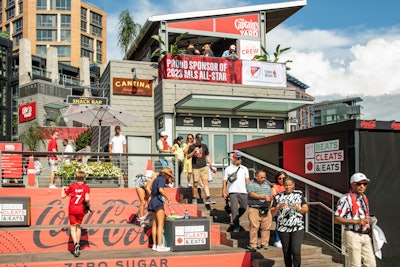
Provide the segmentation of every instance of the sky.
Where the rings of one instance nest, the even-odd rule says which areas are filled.
[[[398,107],[400,100],[400,78],[396,76],[400,73],[400,18],[397,13],[400,8],[400,2],[396,0],[373,1],[369,0],[307,0],[307,5],[267,34],[267,50],[271,55],[278,44],[282,46],[291,48],[280,57],[282,62],[289,59],[293,61],[290,65],[291,69],[288,73],[309,86],[306,92],[314,97],[316,102],[327,100],[336,100],[349,97],[360,97],[364,100],[358,104],[364,106],[364,118],[368,120],[372,119],[389,121],[393,120],[400,121],[400,111]],[[271,3],[276,2],[287,2],[282,0],[240,0],[236,1],[218,0],[185,1],[179,0],[119,0],[115,1],[105,0],[87,0],[98,6],[107,12],[107,47],[108,60],[123,58],[122,52],[117,43],[117,33],[118,17],[122,11],[128,9],[134,21],[143,25],[149,16],[155,15],[223,8],[227,8]]]

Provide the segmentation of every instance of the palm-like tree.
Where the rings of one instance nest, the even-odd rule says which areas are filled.
[[[160,56],[168,54],[168,53],[172,55],[181,55],[185,54],[186,50],[185,48],[181,48],[179,47],[179,43],[183,37],[184,38],[188,33],[189,32],[184,32],[176,37],[175,42],[169,45],[169,51],[164,49],[168,46],[167,45],[162,39],[159,35],[153,35],[152,38],[158,42],[160,47],[159,47],[154,51],[153,52],[151,56],[152,58],[155,57],[160,58]]]
[[[141,28],[141,24],[135,23],[131,16],[130,12],[127,9],[122,11],[119,17],[118,28],[119,33],[118,38],[118,44],[121,49],[124,53],[124,59],[126,59],[126,54],[128,50],[135,42],[137,36]]]
[[[277,63],[281,54],[286,51],[290,49],[290,47],[280,49],[280,44],[278,44],[273,55],[274,55],[274,59],[270,59],[269,57],[269,53],[266,51],[265,47],[261,46],[261,49],[263,53],[262,55],[255,55],[254,58],[259,61],[264,61],[268,62]],[[290,70],[290,67],[287,66],[287,62],[288,63],[292,62],[292,60],[288,60],[283,63],[286,65],[286,70]]]

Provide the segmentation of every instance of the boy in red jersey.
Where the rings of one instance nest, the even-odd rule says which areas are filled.
[[[75,174],[76,182],[71,184],[67,187],[63,187],[61,193],[61,197],[64,198],[68,196],[70,197],[69,208],[69,217],[71,229],[71,236],[74,243],[74,249],[73,253],[75,257],[79,257],[80,253],[80,244],[79,246],[81,235],[81,225],[85,212],[83,202],[89,203],[90,199],[89,197],[90,189],[84,182],[86,175],[85,171],[81,170],[77,170]]]

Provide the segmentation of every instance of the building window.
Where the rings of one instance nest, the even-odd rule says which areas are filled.
[[[87,30],[87,22],[85,21],[81,21],[81,31],[86,32]]]
[[[81,46],[85,48],[87,48],[93,50],[93,39],[89,37],[82,35],[81,36]]]
[[[22,31],[23,25],[23,21],[21,17],[20,19],[16,20],[13,22],[14,26],[14,32],[16,33]]]
[[[61,28],[70,28],[71,26],[71,16],[69,15],[61,15]]]
[[[51,0],[51,4],[50,6],[51,10],[71,10],[71,0]]]
[[[92,35],[101,37],[102,35],[102,29],[98,27],[91,25],[90,28],[90,32]]]
[[[57,31],[55,30],[37,30],[37,41],[57,41]]]
[[[39,57],[43,57],[45,58],[47,54],[47,46],[45,45],[37,45],[36,48],[36,53]]]
[[[18,8],[19,8],[19,12],[20,14],[23,13],[23,5],[22,0],[20,3],[19,1]]]
[[[88,57],[90,62],[94,61],[93,60],[93,52],[90,51],[82,48],[81,51],[81,57]]]
[[[37,0],[36,7],[37,10],[47,10],[47,0]]]
[[[13,36],[13,46],[19,46],[19,40],[23,38],[23,36],[22,31],[21,33],[14,35]]]
[[[90,12],[90,14],[91,18],[90,23],[95,24],[99,26],[103,25],[102,24],[102,16],[99,14],[92,12]]]
[[[7,0],[7,7],[11,6],[15,4],[15,0]]]
[[[81,8],[81,20],[87,21],[87,9],[82,7]]]
[[[9,9],[7,9],[6,14],[6,19],[8,20],[14,17],[15,15],[15,7]]]
[[[57,15],[37,15],[37,27],[57,28]]]
[[[69,30],[61,30],[60,33],[60,41],[63,42],[70,42],[71,40],[71,31]]]
[[[98,63],[102,63],[103,62],[102,59],[102,54],[100,53],[96,53],[96,62]]]
[[[56,46],[58,54],[58,57],[70,57],[71,55],[71,47],[69,46]]]

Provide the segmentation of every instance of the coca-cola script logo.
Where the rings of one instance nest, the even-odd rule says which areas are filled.
[[[127,218],[120,217],[124,213],[124,209],[128,209],[132,205],[138,201],[136,199],[132,204],[120,199],[109,199],[103,203],[106,209],[97,210],[85,216],[83,228],[86,228],[85,225],[110,225],[110,227],[91,227],[82,232],[82,245],[88,245],[101,248],[106,247],[111,247],[117,244],[120,247],[129,247],[134,243],[138,243],[141,245],[148,244],[150,235],[146,235],[146,231],[142,231],[140,227],[113,227],[112,224],[127,224]],[[40,215],[35,225],[57,225],[61,226],[58,230],[39,229],[34,231],[34,236],[33,240],[36,246],[40,248],[49,248],[62,247],[69,243],[69,227],[68,212],[66,208],[60,208],[62,203],[61,200],[55,200],[47,204],[49,205]],[[89,238],[95,235],[101,235],[101,239]],[[66,238],[60,243],[58,236],[61,235]]]
[[[374,120],[370,120],[372,121],[361,121],[360,126],[361,128],[368,129],[372,129],[376,128],[376,121]]]
[[[393,121],[391,124],[391,128],[395,130],[400,130],[400,122]]]
[[[239,31],[241,35],[245,36],[249,36],[258,37],[259,35],[259,26],[258,21],[248,20],[247,20],[243,18],[239,18],[235,20],[234,23],[235,28]]]

